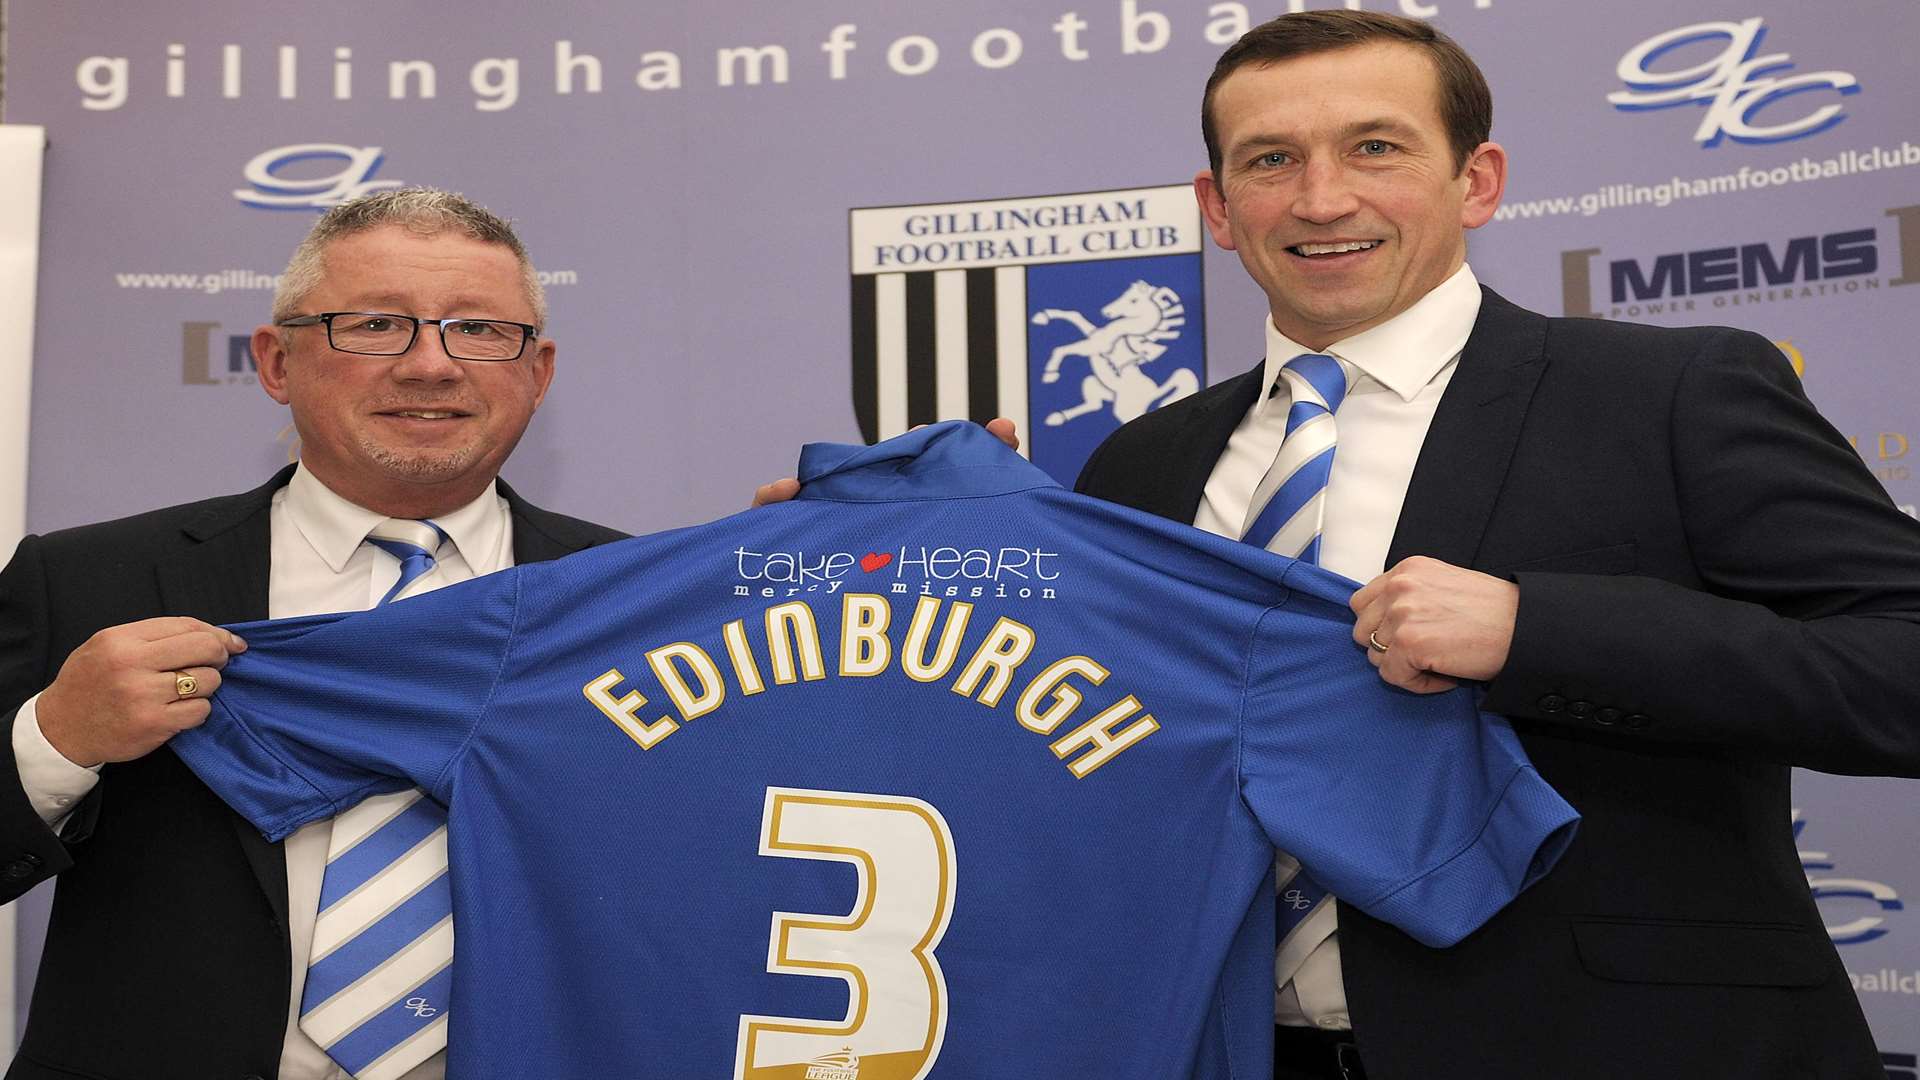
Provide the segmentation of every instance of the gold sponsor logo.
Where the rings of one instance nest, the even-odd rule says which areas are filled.
[[[1862,436],[1850,436],[1849,441],[1874,473],[1883,483],[1910,480],[1912,476],[1910,457],[1915,439],[1905,432],[1884,431]]]
[[[1804,377],[1806,372],[1806,361],[1803,352],[1789,340],[1782,340],[1773,342],[1789,360],[1797,376]]]

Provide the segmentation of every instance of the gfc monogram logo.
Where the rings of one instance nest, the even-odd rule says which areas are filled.
[[[1292,910],[1299,911],[1312,907],[1314,902],[1304,891],[1295,888],[1286,890],[1282,895],[1282,902],[1288,905]]]
[[[1826,928],[1835,945],[1852,945],[1873,941],[1889,933],[1883,913],[1904,911],[1904,905],[1894,887],[1881,882],[1854,878],[1816,877],[1812,871],[1832,871],[1836,866],[1828,852],[1803,849],[1799,852],[1810,890],[1826,915],[1838,907],[1844,912],[1850,907],[1856,913],[1863,909],[1867,912],[1841,924],[1828,923]],[[1798,808],[1792,811],[1792,828],[1796,842],[1800,841],[1807,822]]]
[[[438,1015],[441,1010],[430,1005],[426,997],[410,997],[403,1004],[415,1017],[426,1018]]]
[[[1629,89],[1609,93],[1606,99],[1621,111],[1649,111],[1689,104],[1705,105],[1706,113],[1692,138],[1706,148],[1717,146],[1724,137],[1740,143],[1763,144],[1810,137],[1843,121],[1842,105],[1831,101],[1802,115],[1768,124],[1762,114],[1784,98],[1825,90],[1844,96],[1859,92],[1858,80],[1850,73],[1834,71],[1781,74],[1793,67],[1786,52],[1759,54],[1760,44],[1766,33],[1761,16],[1736,22],[1712,21],[1683,26],[1645,40],[1628,51],[1619,61],[1616,73]],[[1700,43],[1723,43],[1719,52],[1700,63],[1679,70],[1657,71],[1653,67],[1668,54]]]
[[[372,179],[384,160],[382,148],[315,143],[278,147],[259,154],[246,164],[243,175],[252,188],[234,190],[233,196],[246,206],[263,209],[309,209],[321,211],[373,191],[404,186],[402,181]],[[295,178],[286,172],[298,164],[316,161],[339,161],[339,169],[319,176]]]

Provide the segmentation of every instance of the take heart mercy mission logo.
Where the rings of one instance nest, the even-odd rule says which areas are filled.
[[[735,597],[788,598],[810,593],[838,593],[853,579],[857,591],[883,591],[892,595],[927,595],[971,599],[1057,600],[1065,563],[1060,553],[1033,546],[966,546],[951,544],[906,543],[898,546],[870,547],[860,551],[760,550],[738,547],[730,553],[734,566],[731,590]]]

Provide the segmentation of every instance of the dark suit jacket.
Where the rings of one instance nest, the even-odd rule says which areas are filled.
[[[1372,1080],[1883,1077],[1856,998],[1813,905],[1790,831],[1789,763],[1843,773],[1915,775],[1920,757],[1920,525],[1900,514],[1842,437],[1817,415],[1777,350],[1758,336],[1719,328],[1657,329],[1592,320],[1547,319],[1488,293],[1420,453],[1387,563],[1422,554],[1519,581],[1520,607],[1508,666],[1488,688],[1487,708],[1511,716],[1537,768],[1585,817],[1561,865],[1475,935],[1451,950],[1431,950],[1343,905],[1339,917],[1345,980],[1359,1047]],[[1257,370],[1127,424],[1089,459],[1079,490],[1190,522],[1207,478],[1259,387]]]
[[[236,815],[164,748],[141,759],[105,767],[102,783],[78,806],[61,838],[41,824],[21,789],[9,737],[0,739],[0,902],[10,901],[41,880],[59,874],[50,926],[24,1040],[7,1080],[83,1077],[117,1080],[235,1080],[275,1076],[284,1039],[290,970],[284,852]],[[160,615],[187,615],[222,624],[267,616],[270,498],[291,477],[291,466],[254,491],[24,540],[0,579],[0,735],[9,732],[19,704],[51,682],[67,654],[101,628]],[[544,561],[621,537],[613,530],[534,508],[501,483],[513,520],[515,562]]]

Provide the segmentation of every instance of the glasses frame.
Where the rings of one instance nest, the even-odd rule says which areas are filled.
[[[426,318],[388,312],[362,311],[335,311],[293,317],[273,324],[281,327],[326,326],[328,346],[335,351],[355,355],[394,357],[405,355],[416,344],[420,326],[429,324],[438,327],[442,349],[449,358],[471,362],[490,363],[516,362],[525,352],[527,345],[538,336],[538,326],[505,319],[468,317]],[[342,348],[333,340],[333,319],[347,316],[379,317],[407,322],[412,328],[405,346],[395,352],[369,352],[365,350]],[[497,323],[521,328],[523,332],[519,350],[510,357],[470,357],[457,355],[448,346],[446,332],[449,323]]]

